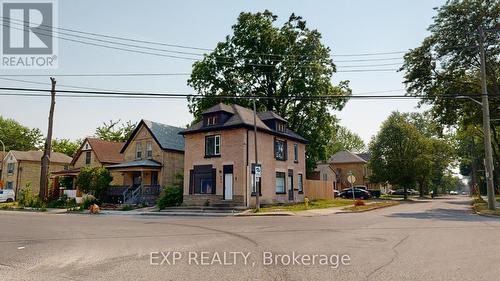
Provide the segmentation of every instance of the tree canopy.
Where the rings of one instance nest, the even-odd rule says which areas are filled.
[[[102,167],[83,167],[80,172],[76,178],[76,184],[81,191],[85,193],[94,195],[97,198],[102,199],[103,194],[109,186],[113,179],[110,173],[106,168]]]
[[[31,129],[12,119],[6,119],[0,116],[0,139],[5,145],[6,151],[13,150],[37,150],[44,146],[43,145],[44,140],[41,131],[37,128]],[[0,151],[2,148],[0,144]]]
[[[434,135],[429,133],[432,125],[425,121],[425,117],[417,113],[409,114],[405,113],[393,112],[383,124],[380,131],[375,137],[370,144],[370,149],[372,156],[369,164],[372,170],[372,175],[369,181],[383,183],[387,182],[405,189],[418,185],[422,197],[431,183],[434,188],[440,184],[450,165],[453,159],[453,148],[449,142],[443,138],[439,138]]]
[[[277,16],[267,10],[263,12],[251,13],[241,13],[232,28],[233,34],[227,36],[225,41],[218,43],[213,52],[206,54],[202,60],[194,63],[192,73],[187,83],[205,98],[189,98],[189,110],[198,121],[202,112],[208,108],[220,102],[251,107],[252,99],[243,97],[257,97],[256,102],[259,111],[271,110],[288,120],[288,127],[309,140],[307,155],[308,168],[313,168],[317,160],[324,159],[328,156],[327,143],[334,137],[337,120],[331,111],[342,109],[351,91],[348,86],[348,80],[335,85],[330,80],[337,69],[330,56],[330,49],[321,43],[321,34],[316,30],[309,29],[302,17],[292,14],[281,27],[276,26]],[[340,96],[336,99],[321,99],[317,96]],[[221,98],[216,96],[227,96],[230,98]]]
[[[493,30],[498,29],[500,14],[500,2],[487,0],[469,0],[465,1],[451,0],[438,9],[433,23],[429,27],[430,35],[422,41],[421,46],[411,50],[404,57],[405,62],[401,69],[404,73],[408,94],[422,97],[422,103],[432,104],[431,115],[439,123],[441,128],[452,127],[457,133],[459,143],[469,147],[471,139],[475,138],[472,133],[483,139],[481,127],[482,119],[481,109],[477,104],[463,96],[481,94],[479,45],[480,36],[479,27],[485,29],[484,38],[487,85],[490,104],[490,114],[492,118],[500,118],[500,59],[500,32]],[[500,131],[497,123],[492,123],[492,143],[494,158],[495,171],[498,179],[498,172],[500,168]],[[459,154],[464,168],[471,163],[470,158],[484,158],[480,155],[468,155],[472,150],[468,148]],[[480,149],[474,152],[481,152],[484,146],[480,141],[475,143]],[[481,160],[477,165],[483,165]],[[473,131],[469,128],[478,128]]]
[[[63,153],[71,157],[75,155],[82,143],[82,140],[70,141],[72,140],[66,139],[55,139],[53,140],[52,141],[52,149],[54,152],[58,152]]]
[[[128,120],[126,123],[121,123],[121,120],[115,121],[111,120],[108,122],[103,122],[103,125],[96,128],[95,135],[102,140],[120,142],[126,142],[137,125]]]

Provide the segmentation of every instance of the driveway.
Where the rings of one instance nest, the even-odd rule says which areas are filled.
[[[214,218],[68,215],[12,212],[0,212],[0,275],[3,280],[303,280],[498,280],[500,273],[500,219],[478,216],[470,212],[469,197],[456,196],[452,198],[404,203],[398,206],[358,214],[337,214],[313,217],[236,217]],[[329,261],[323,264],[303,262],[285,265],[287,261],[275,255],[291,256],[298,255],[312,257],[327,257]],[[265,265],[264,255],[272,255],[273,262]],[[227,260],[213,262],[216,253]],[[174,265],[171,258],[176,252],[179,258]],[[346,257],[343,263],[334,263],[336,258]],[[207,251],[208,265],[201,261]],[[191,254],[198,256],[190,260]]]

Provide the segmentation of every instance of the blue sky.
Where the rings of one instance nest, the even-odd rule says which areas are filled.
[[[212,48],[229,33],[239,13],[243,11],[261,11],[268,9],[278,15],[280,25],[292,12],[306,19],[309,28],[319,30],[323,36],[323,43],[331,48],[333,54],[347,54],[402,51],[418,46],[428,34],[427,28],[436,12],[432,9],[445,3],[437,0],[323,1],[249,1],[240,0],[212,1],[112,1],[75,0],[58,2],[59,27],[138,39],[208,48]],[[192,120],[185,100],[147,100],[75,99],[57,99],[55,118],[54,137],[76,139],[91,135],[103,121],[120,119],[138,121],[142,118],[173,125],[184,126]],[[192,62],[183,60],[123,52],[59,40],[59,66],[57,70],[22,71],[0,69],[0,74],[23,74],[126,73],[151,73],[155,72],[172,73],[190,73]],[[341,112],[335,112],[342,124],[358,134],[367,142],[372,138],[391,111],[416,111],[417,100],[351,100]],[[168,77],[57,77],[59,84],[132,91],[167,92],[194,92],[186,84],[186,76]],[[10,97],[0,96],[0,114],[4,117],[13,118],[30,127],[38,127],[46,134],[49,99],[37,97]],[[373,91],[404,89],[402,74],[393,72],[364,72],[360,73],[336,73],[332,79],[335,83],[342,80],[349,80],[354,94]],[[33,87],[38,88],[43,86],[0,80],[0,85],[7,87]],[[49,79],[42,77],[20,77],[20,79],[46,83],[49,88]],[[334,61],[355,58],[335,57]],[[389,62],[403,62],[401,59]],[[366,62],[361,64],[372,64],[376,62]]]

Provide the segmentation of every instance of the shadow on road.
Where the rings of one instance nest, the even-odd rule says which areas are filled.
[[[405,213],[394,213],[386,216],[388,217],[399,218],[427,219],[433,219],[449,221],[486,221],[499,221],[500,218],[486,217],[480,216],[475,214],[470,210],[462,210],[452,209],[439,208],[435,209],[431,209],[423,212]],[[457,205],[460,202],[456,202]]]

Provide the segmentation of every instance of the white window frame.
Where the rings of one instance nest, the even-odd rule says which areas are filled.
[[[152,142],[147,142],[146,145],[146,156],[148,159],[152,158],[153,154],[152,149]]]
[[[214,156],[220,156],[220,152],[221,148],[220,149],[221,143],[221,136],[219,135],[209,135],[211,136],[206,136],[205,141],[205,156],[209,157]],[[208,139],[212,139],[210,138],[214,138],[214,145],[213,149],[214,153],[212,154],[207,154],[207,145]]]
[[[136,160],[142,159],[142,144],[141,142],[137,142],[136,144],[136,148],[135,155]]]

